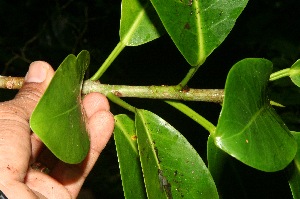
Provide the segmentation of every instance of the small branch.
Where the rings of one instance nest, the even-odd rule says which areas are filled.
[[[24,80],[24,78],[22,77],[18,77],[2,76],[0,74],[0,88],[5,89],[20,89],[22,87]]]
[[[97,81],[88,80],[84,82],[82,93],[85,94],[93,92],[99,92],[105,95],[111,92],[119,97],[133,97],[138,98],[161,99],[168,99],[188,101],[200,101],[209,102],[222,103],[224,96],[224,89],[190,89],[179,91],[177,90],[176,86],[137,86],[117,85],[113,85],[101,84]]]
[[[107,96],[109,93],[113,93],[115,95],[119,97],[132,97],[139,98],[162,99],[167,99],[189,101],[199,101],[219,103],[223,103],[224,93],[224,89],[187,89],[180,91],[177,90],[176,86],[138,86],[116,85],[100,84],[99,81],[86,80],[83,85],[82,94],[87,94],[93,92],[99,92]],[[12,77],[0,76],[0,88],[13,89],[20,89],[23,84],[24,78],[20,77]]]

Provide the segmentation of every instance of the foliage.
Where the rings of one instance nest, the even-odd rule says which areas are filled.
[[[36,107],[30,119],[30,128],[36,133],[46,146],[50,149],[53,154],[63,161],[71,164],[80,163],[85,158],[90,148],[88,135],[85,124],[80,103],[81,105],[81,91],[84,74],[89,64],[90,57],[88,51],[82,51],[77,57],[70,55],[65,59],[57,70],[51,82]],[[52,104],[56,106],[48,105]]]
[[[299,64],[297,54],[293,57],[294,65],[284,57],[290,56],[283,53],[279,60],[271,57],[275,67],[283,65],[285,69],[272,73],[273,63],[265,59],[256,58],[244,59],[233,65],[227,76],[225,86],[225,96],[216,128],[211,122],[200,115],[199,102],[191,108],[178,101],[165,101],[195,121],[210,133],[207,142],[207,158],[191,145],[202,140],[188,139],[191,129],[179,121],[180,132],[155,113],[134,107],[111,93],[106,95],[111,101],[128,110],[128,114],[115,115],[116,124],[114,136],[125,198],[201,198],[233,198],[234,194],[223,189],[224,173],[231,173],[238,182],[233,186],[235,192],[246,184],[242,177],[242,168],[257,172],[262,175],[266,173],[275,175],[279,172],[290,172],[288,178],[281,181],[289,183],[294,198],[299,198],[298,144],[299,138],[298,132],[291,133],[289,128],[299,131],[296,125],[290,125],[289,118],[295,119],[295,112],[286,112],[292,116],[279,115],[285,108],[280,109],[271,107],[270,100],[285,105],[300,105],[294,98],[286,99],[287,94],[279,97],[280,90],[289,91],[294,97],[299,91]],[[167,1],[122,0],[121,22],[119,34],[119,42],[98,71],[90,79],[108,81],[103,75],[109,69],[118,75],[128,71],[119,60],[126,46],[138,46],[150,42],[150,49],[153,42],[164,34],[168,35],[190,66],[189,71],[179,84],[174,86],[174,95],[178,92],[189,92],[187,85],[203,63],[211,62],[210,58],[215,56],[212,52],[222,47],[218,47],[225,39],[233,27],[238,17],[246,6],[247,1],[165,0]],[[57,157],[66,162],[75,163],[82,159],[86,151],[73,151],[75,147],[68,144],[69,134],[65,135],[65,129],[75,124],[81,129],[81,113],[78,107],[80,100],[79,94],[84,71],[88,63],[84,61],[80,64],[80,55],[87,54],[84,50],[77,58],[73,55],[69,55],[57,70],[55,77],[36,109],[31,119],[31,126]],[[54,34],[62,45],[60,50],[70,46],[71,41],[76,40],[75,45],[66,51],[70,52],[82,45],[81,39],[86,30],[86,23],[77,26],[78,38],[59,37],[66,27],[70,29],[77,19],[63,14],[70,0],[53,11],[61,13],[50,18],[50,23],[45,23],[44,28],[51,24]],[[45,107],[44,102],[59,108],[50,119],[58,115],[65,116],[55,121],[51,119],[52,123],[58,124],[55,138],[39,133],[39,129],[49,129],[49,116],[53,111],[53,106]],[[26,61],[24,53],[30,44],[38,39],[43,43],[47,37],[54,38],[49,33],[41,31],[26,43],[16,58],[7,61],[5,66],[9,66],[10,61],[21,58]],[[76,135],[81,135],[82,129],[73,132],[78,144],[83,144]],[[74,5],[76,9],[88,7],[80,1]],[[58,21],[63,22],[64,20],[57,20],[58,16],[63,18],[68,25],[59,26]],[[162,78],[152,78],[159,84],[165,84]],[[286,83],[282,83],[282,78],[288,76],[292,79]],[[75,107],[75,121],[68,121],[73,116],[72,107]],[[105,1],[98,1],[97,9],[102,7]],[[60,90],[56,84],[63,85],[67,90]],[[246,190],[243,197],[252,196]],[[93,63],[88,73],[94,72]],[[82,12],[83,18],[87,20],[86,12]],[[96,49],[101,49],[101,44],[96,44]],[[122,60],[131,60],[130,55]],[[277,49],[275,44],[269,51]],[[67,143],[57,147],[56,143]],[[94,50],[92,57],[99,54]],[[121,82],[128,83],[123,77]],[[172,51],[172,55],[181,56]],[[63,74],[71,76],[66,79]],[[73,89],[78,91],[71,95]],[[83,143],[84,149],[89,145]],[[174,72],[181,69],[175,67]],[[113,61],[115,65],[109,68]],[[297,85],[291,87],[291,82]],[[128,100],[132,104],[137,102]],[[232,38],[238,40],[237,36]],[[210,81],[214,81],[213,76]]]

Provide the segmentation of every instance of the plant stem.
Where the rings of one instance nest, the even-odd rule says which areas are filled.
[[[2,76],[0,74],[0,88],[11,89],[20,89],[22,86],[24,82],[24,78],[22,77],[18,77]]]
[[[176,87],[177,90],[179,91],[183,89],[187,84],[188,82],[194,75],[197,71],[199,67],[192,67],[188,72],[184,78]]]
[[[169,99],[189,101],[202,101],[207,102],[222,103],[224,98],[224,89],[187,89],[182,91],[178,91],[175,86],[138,86],[116,85],[100,84],[100,81],[95,81],[87,80],[83,82],[82,94],[87,94],[93,92],[99,92],[105,95],[112,93],[119,97],[132,97],[139,98],[162,99]],[[12,77],[0,76],[0,88],[9,89],[20,89],[24,82],[24,78],[20,77]]]
[[[132,106],[118,97],[114,94],[110,92],[111,93],[109,93],[106,95],[108,99],[122,107],[134,113],[136,112],[136,108]]]
[[[125,44],[120,41],[108,57],[99,69],[99,70],[89,79],[94,81],[97,80],[101,77],[111,64],[116,58],[124,48],[125,46]]]
[[[216,127],[210,122],[206,119],[190,108],[184,104],[180,102],[168,100],[165,100],[165,102],[177,109],[195,121],[206,129],[211,134],[213,134],[215,131]]]
[[[93,92],[99,92],[105,95],[111,92],[115,95],[119,97],[132,97],[139,98],[162,99],[171,99],[189,101],[202,101],[209,102],[222,103],[224,96],[224,89],[191,89],[183,91],[178,91],[175,86],[136,86],[118,85],[114,85],[100,84],[99,82],[88,80],[84,82],[82,93],[85,94]]]
[[[287,68],[273,73],[270,75],[270,79],[268,80],[272,81],[285,77],[289,76],[290,74],[290,68]]]

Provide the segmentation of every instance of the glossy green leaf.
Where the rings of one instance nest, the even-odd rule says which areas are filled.
[[[142,171],[139,156],[137,144],[137,137],[135,131],[135,124],[133,120],[129,116],[125,115],[116,115],[115,118],[115,123],[114,136],[118,158],[121,176],[122,182],[125,198],[129,199],[133,198],[136,199],[140,199],[147,198],[144,184]]]
[[[227,154],[216,146],[212,137],[213,136],[209,136],[207,143],[207,154],[208,168],[212,176],[217,187],[222,185],[222,183],[223,183],[221,178],[222,174],[224,171],[224,165],[227,160],[228,154]]]
[[[168,33],[179,50],[191,66],[200,66],[212,51],[222,43],[233,27],[237,18],[245,7],[248,1],[246,0],[171,0],[151,0],[151,1]]]
[[[297,153],[293,162],[292,167],[292,174],[289,180],[290,189],[291,189],[293,196],[294,199],[300,199],[300,150],[298,147]],[[300,132],[293,132],[293,136],[294,136],[296,141],[299,147],[300,145]]]
[[[161,118],[153,113],[145,110],[137,110],[136,115],[136,124],[138,140],[138,145],[145,181],[148,198],[175,198],[198,198],[218,198],[218,194],[213,180],[203,161],[195,150],[183,136],[173,127]]]
[[[160,37],[160,36],[163,31],[163,27],[161,23],[159,18],[149,0],[123,0],[122,3],[121,19],[120,26],[120,39],[125,45],[130,46],[135,46],[143,44],[153,40]]]
[[[223,150],[232,156],[246,164],[260,170],[267,171],[277,171],[286,167],[293,159],[296,153],[297,145],[293,137],[281,119],[276,113],[270,104],[266,94],[266,88],[272,68],[272,63],[264,59],[256,59],[244,59],[233,66],[228,75],[225,87],[225,96],[221,113],[215,134],[213,134],[216,145]]]
[[[33,131],[53,153],[56,156],[61,160],[67,163],[79,163],[85,158],[89,149],[89,137],[87,132],[81,107],[81,87],[85,72],[89,64],[90,57],[88,51],[83,51],[77,55],[79,56],[70,55],[61,63],[47,89],[37,105],[30,119],[30,125]]]
[[[290,77],[293,83],[299,87],[300,87],[300,60],[297,60],[291,67],[290,72],[289,70]]]
[[[248,183],[240,179],[242,174],[241,175],[239,168],[236,164],[237,161],[234,161],[233,158],[226,153],[215,145],[214,141],[212,136],[209,136],[207,143],[207,154],[208,168],[213,178],[218,190],[220,195],[222,195],[228,193],[228,187],[234,187],[235,190],[239,190],[236,192],[243,192],[244,196],[248,194],[247,193],[244,185]],[[233,181],[237,181],[237,183],[226,185],[225,186],[224,182],[228,183],[228,180],[232,182]]]

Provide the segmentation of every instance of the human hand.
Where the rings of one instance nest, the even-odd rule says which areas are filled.
[[[37,103],[47,87],[53,76],[54,72],[50,65],[44,62],[38,61],[32,63],[26,76],[24,85],[14,99],[6,102],[0,102],[0,189],[9,199],[18,198],[76,198],[85,179],[91,170],[100,154],[110,138],[113,131],[114,123],[113,115],[109,111],[109,104],[106,98],[102,95],[98,93],[92,93],[85,96],[82,102],[83,107],[86,113],[86,124],[89,134],[91,143],[89,153],[83,162],[73,165],[64,163],[55,158],[44,146],[40,139],[32,132],[29,126],[29,119]],[[36,166],[41,164],[45,166],[51,171],[47,174],[43,172],[44,168],[34,168],[30,165]]]

